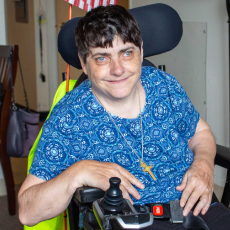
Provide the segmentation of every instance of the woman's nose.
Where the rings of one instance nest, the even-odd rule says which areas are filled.
[[[110,71],[111,75],[120,76],[124,73],[124,68],[122,62],[119,60],[113,60],[112,62]]]

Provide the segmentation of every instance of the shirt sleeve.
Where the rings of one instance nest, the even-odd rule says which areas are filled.
[[[78,160],[71,157],[71,142],[77,134],[77,125],[78,120],[76,112],[71,104],[71,97],[69,100],[67,95],[57,103],[53,109],[49,117],[46,121],[43,126],[43,130],[39,141],[29,173],[44,180],[49,180],[57,176],[72,164]]]

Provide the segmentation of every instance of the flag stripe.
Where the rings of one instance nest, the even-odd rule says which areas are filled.
[[[74,4],[74,0],[69,0],[70,5],[71,4]]]
[[[86,11],[90,11],[90,10],[99,6],[104,6],[117,4],[117,0],[63,0],[82,9]]]
[[[79,4],[79,8],[83,9],[84,5],[84,2],[81,0],[80,0]]]
[[[92,8],[94,8],[95,0],[92,0],[91,5]]]
[[[84,6],[83,10],[88,11],[88,7],[87,0],[84,0]]]
[[[95,0],[94,8],[97,8],[95,7],[99,6],[99,0]]]
[[[74,0],[74,4],[75,6],[79,6],[79,0]]]

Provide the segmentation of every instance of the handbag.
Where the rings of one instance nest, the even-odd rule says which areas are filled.
[[[12,157],[27,157],[39,132],[39,113],[35,113],[30,110],[29,106],[26,92],[23,78],[21,65],[19,60],[20,73],[22,81],[24,91],[24,95],[26,104],[26,108],[22,109],[17,107],[15,101],[14,89],[12,71],[12,65],[11,56],[9,57],[10,65],[10,78],[12,94],[12,99],[9,118],[9,122],[7,130],[7,137],[6,150],[8,155]]]

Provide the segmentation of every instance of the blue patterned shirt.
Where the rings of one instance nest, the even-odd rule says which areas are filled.
[[[152,67],[143,67],[140,81],[144,88],[146,96],[146,102],[142,114],[144,145],[144,161],[149,165],[153,166],[152,171],[158,181],[154,181],[150,175],[142,170],[138,159],[114,125],[104,108],[99,104],[92,92],[91,88],[91,84],[89,80],[84,81],[79,87],[74,89],[62,98],[53,109],[49,118],[44,124],[42,134],[37,147],[32,165],[30,169],[30,173],[44,180],[50,180],[58,175],[74,163],[83,159],[117,163],[126,169],[142,182],[145,186],[145,190],[137,189],[141,196],[141,200],[137,200],[132,197],[135,204],[142,204],[156,202],[167,202],[171,200],[180,199],[181,193],[174,188],[181,183],[184,174],[190,166],[193,161],[194,156],[188,145],[188,141],[195,133],[196,127],[199,120],[199,114],[193,106],[186,93],[178,81],[171,75]],[[141,159],[141,134],[140,117],[133,119],[122,118],[111,114],[115,122],[132,147],[133,147]]]

